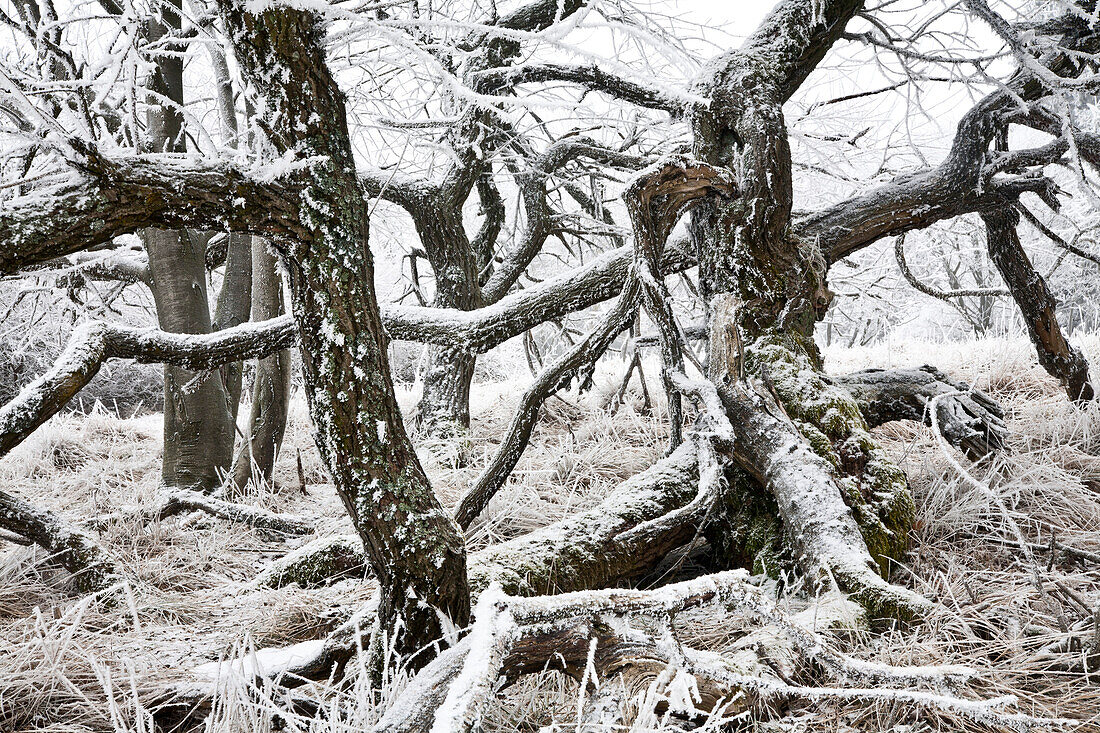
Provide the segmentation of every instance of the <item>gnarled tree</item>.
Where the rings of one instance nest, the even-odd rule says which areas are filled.
[[[358,533],[378,585],[377,624],[402,662],[422,670],[381,730],[424,730],[428,709],[439,726],[468,730],[497,680],[559,663],[569,675],[677,669],[706,683],[690,714],[740,692],[821,697],[821,690],[778,683],[760,663],[747,670],[633,631],[621,618],[634,614],[668,617],[701,603],[747,608],[841,677],[890,680],[889,700],[960,706],[962,701],[916,694],[909,688],[955,679],[948,671],[871,670],[831,653],[748,590],[742,575],[723,573],[654,593],[613,592],[522,600],[510,597],[596,589],[637,579],[706,532],[718,562],[761,570],[798,569],[818,586],[834,581],[874,616],[920,620],[933,602],[889,581],[891,562],[903,558],[915,509],[904,476],[870,435],[870,426],[889,418],[923,419],[928,408],[953,443],[976,457],[1001,446],[1001,413],[993,402],[934,370],[827,377],[812,327],[831,305],[826,279],[832,263],[882,238],[972,212],[987,217],[995,247],[1008,235],[1012,272],[1028,274],[1003,213],[1028,191],[1054,205],[1059,189],[1036,168],[1059,161],[1077,134],[1070,127],[1041,149],[1013,151],[992,147],[1007,124],[1050,125],[1044,102],[1089,72],[1073,60],[1094,52],[1100,35],[1076,13],[1036,32],[1053,39],[1055,51],[1024,48],[982,1],[970,6],[1007,38],[1020,69],[964,117],[947,160],[813,213],[794,215],[794,168],[784,107],[838,42],[890,43],[849,29],[866,10],[858,0],[782,0],[738,49],[719,55],[700,70],[688,95],[672,95],[595,67],[538,63],[512,68],[518,41],[590,6],[537,0],[501,17],[494,9],[465,41],[476,95],[453,129],[456,164],[441,185],[359,172],[346,99],[326,52],[326,19],[298,6],[217,0],[220,28],[231,47],[256,112],[257,158],[248,162],[219,155],[122,154],[57,128],[28,97],[12,93],[2,99],[25,139],[44,139],[50,164],[67,166],[64,174],[23,180],[0,216],[0,272],[9,273],[149,227],[230,231],[269,239],[287,275],[293,314],[207,336],[182,336],[87,325],[59,363],[0,412],[0,445],[7,451],[74,394],[106,358],[127,356],[207,368],[301,344],[305,390],[319,451]],[[468,356],[538,324],[615,295],[620,298],[589,336],[547,369],[524,400],[495,470],[459,509],[463,526],[474,518],[514,464],[542,402],[568,376],[583,373],[641,305],[658,328],[674,449],[651,469],[627,482],[596,508],[468,557],[460,525],[444,510],[417,458],[398,409],[386,357],[387,337],[419,340]],[[694,156],[671,156],[641,171],[623,189],[634,241],[578,271],[508,294],[546,236],[542,232],[495,266],[479,245],[496,237],[491,213],[484,238],[463,235],[460,208],[475,188],[488,212],[496,207],[483,150],[499,145],[495,98],[515,85],[561,81],[675,113],[690,124]],[[372,194],[391,196],[411,211],[435,273],[440,307],[378,306],[369,233]],[[664,276],[692,259],[668,241],[679,218],[691,207],[691,232],[709,329],[706,362],[694,356],[674,315]],[[559,155],[633,167],[644,162],[572,137],[553,142],[530,177],[537,207]],[[325,677],[357,648],[351,621],[296,672]],[[436,360],[442,393],[460,397],[469,384],[470,361]],[[2,526],[42,544],[58,543],[21,513]],[[1052,360],[1048,369],[1076,370],[1066,386],[1087,397],[1080,363]],[[592,638],[609,649],[585,665],[581,655]],[[695,403],[695,425],[683,432],[680,402]],[[459,641],[478,594],[482,597],[473,633]],[[1064,339],[1042,338],[1039,349],[1069,348]],[[1052,306],[1044,302],[1045,333],[1054,334]],[[838,696],[873,698],[866,690],[840,690]],[[996,719],[990,707],[977,707],[975,718]],[[450,398],[441,412],[462,418]]]

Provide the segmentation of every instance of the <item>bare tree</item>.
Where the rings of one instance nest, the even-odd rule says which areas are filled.
[[[1033,323],[1044,364],[1076,398],[1092,398],[1086,366],[1058,331],[1049,297],[1022,302],[1046,291],[1016,239],[1013,208],[1027,192],[1056,207],[1059,189],[1043,171],[1073,149],[1092,165],[1098,142],[1047,108],[1057,94],[1095,81],[1082,59],[1100,50],[1100,34],[1076,11],[1028,28],[1025,36],[980,0],[967,6],[999,34],[1019,68],[964,115],[947,158],[814,212],[794,214],[794,168],[784,107],[838,42],[862,42],[892,52],[916,54],[883,37],[877,11],[856,0],[782,0],[740,47],[721,53],[701,68],[688,94],[672,95],[651,83],[581,64],[510,64],[525,40],[589,5],[537,0],[502,16],[494,8],[465,41],[479,79],[506,79],[513,84],[568,83],[635,104],[674,110],[690,127],[692,153],[665,156],[653,164],[571,137],[551,143],[533,176],[545,183],[558,154],[642,169],[622,187],[634,241],[578,269],[519,292],[509,292],[541,244],[521,245],[482,281],[489,260],[461,231],[461,206],[481,180],[481,204],[494,209],[487,168],[471,162],[450,168],[443,185],[358,172],[345,96],[326,53],[326,21],[310,9],[217,0],[220,23],[255,106],[259,156],[254,168],[221,155],[119,154],[71,133],[16,91],[3,98],[26,139],[41,130],[51,165],[67,165],[64,175],[18,181],[26,187],[0,213],[0,271],[10,273],[146,228],[225,230],[268,238],[287,273],[293,315],[199,336],[127,332],[101,325],[85,327],[58,365],[0,411],[0,446],[10,449],[75,393],[106,358],[137,357],[205,369],[283,349],[296,337],[301,347],[305,389],[319,449],[380,585],[374,650],[387,637],[401,661],[420,673],[380,730],[423,730],[431,721],[450,730],[471,729],[498,679],[557,665],[575,676],[671,668],[686,670],[701,682],[696,712],[744,690],[760,697],[824,695],[776,680],[762,667],[743,675],[725,661],[665,643],[674,613],[703,603],[748,607],[841,677],[891,682],[886,699],[967,709],[977,720],[1024,721],[983,704],[917,694],[913,688],[950,681],[948,670],[869,669],[832,654],[773,609],[760,607],[741,575],[721,573],[651,593],[607,591],[521,600],[509,597],[592,590],[636,580],[704,530],[731,564],[797,569],[812,588],[836,584],[875,617],[920,622],[935,603],[890,580],[890,564],[904,558],[915,509],[904,475],[872,437],[869,426],[888,418],[928,419],[975,459],[1001,446],[1001,411],[991,400],[933,369],[826,376],[812,329],[830,306],[829,266],[878,240],[970,213],[986,218],[992,259]],[[467,358],[535,325],[617,295],[619,299],[586,338],[542,374],[522,403],[494,470],[459,510],[468,525],[514,465],[541,403],[566,376],[583,372],[641,307],[656,328],[670,410],[670,452],[591,511],[467,557],[462,530],[441,505],[414,452],[398,410],[386,357],[388,336],[443,346],[436,363],[451,418],[469,383]],[[371,194],[391,196],[412,212],[446,307],[378,306],[369,236]],[[687,267],[693,257],[668,239],[687,211],[706,313],[707,356],[697,357],[673,311],[665,274]],[[355,629],[344,628],[296,673],[325,677],[357,648]],[[1003,130],[1012,123],[1044,130],[1053,141],[1037,149],[1007,150]],[[480,129],[502,87],[476,85],[483,97],[456,125]],[[493,126],[450,145],[458,158],[471,160],[503,130]],[[636,633],[620,619],[633,613],[656,618],[663,624],[655,635]],[[11,520],[3,526],[40,544],[54,541]],[[884,695],[842,688],[828,693],[870,700]],[[695,422],[685,431],[683,402],[694,404]],[[475,629],[460,641],[478,593]]]

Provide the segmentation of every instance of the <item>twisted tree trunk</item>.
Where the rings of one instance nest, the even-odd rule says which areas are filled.
[[[730,560],[773,571],[793,561],[813,576],[828,574],[874,612],[902,616],[921,615],[928,602],[887,584],[878,575],[905,552],[915,508],[903,475],[872,439],[857,403],[847,392],[827,382],[811,332],[829,304],[825,257],[816,242],[799,240],[791,230],[793,192],[791,156],[782,105],[813,69],[863,3],[853,0],[829,0],[819,3],[781,2],[740,49],[719,57],[705,69],[696,91],[713,102],[707,108],[696,108],[692,121],[697,155],[704,161],[733,170],[740,195],[737,199],[710,198],[695,211],[691,228],[698,247],[701,290],[707,302],[711,326],[708,375],[719,387],[738,438],[739,467],[729,477],[730,490],[724,520],[711,525],[712,542]]]

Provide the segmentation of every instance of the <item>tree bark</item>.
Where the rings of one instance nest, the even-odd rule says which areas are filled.
[[[121,577],[116,564],[97,542],[80,529],[70,525],[55,513],[40,508],[0,489],[0,528],[6,529],[30,540],[51,553],[51,559],[72,573],[77,588],[84,592],[93,592],[102,590]]]
[[[251,13],[230,0],[218,2],[243,75],[263,95],[268,141],[280,155],[290,152],[314,160],[302,199],[301,228],[294,237],[274,241],[289,278],[294,316],[298,323],[306,392],[320,454],[359,533],[383,592],[378,614],[398,657],[415,668],[426,662],[451,630],[463,627],[470,617],[464,542],[456,524],[439,503],[407,437],[395,397],[386,356],[386,340],[374,287],[373,264],[369,249],[368,201],[356,173],[343,96],[325,62],[324,25],[317,14],[281,7]]]
[[[257,360],[253,385],[248,434],[235,459],[232,474],[232,484],[241,489],[253,478],[265,482],[270,481],[286,427],[289,405],[291,381],[291,354],[289,350],[283,350]],[[251,309],[253,321],[263,321],[283,315],[282,281],[277,268],[277,258],[265,240],[254,236],[251,246],[253,284]]]
[[[791,211],[793,196],[791,156],[782,105],[806,78],[863,4],[855,0],[827,0],[818,3],[780,2],[739,50],[722,55],[705,68],[695,90],[712,104],[692,111],[696,154],[704,161],[734,171],[740,196],[734,199],[709,198],[695,210],[691,226],[698,248],[701,291],[707,303],[711,329],[708,375],[719,387],[737,437],[737,462],[744,473],[731,478],[725,519],[714,526],[732,530],[715,543],[735,548],[732,558],[748,553],[754,562],[775,573],[786,556],[814,578],[830,574],[873,612],[904,617],[921,616],[930,606],[925,599],[888,584],[876,575],[904,554],[915,509],[902,472],[890,462],[868,433],[867,425],[850,395],[826,382],[811,331],[829,305],[825,258],[816,242],[799,240],[792,232]]]
[[[965,383],[954,379],[934,367],[926,365],[916,369],[870,369],[829,378],[829,382],[844,388],[856,401],[870,428],[892,421],[912,419],[931,426],[930,401],[937,396],[962,393],[940,399],[938,407],[939,424],[946,439],[973,460],[978,460],[994,452],[1004,450],[1006,433],[1003,408],[987,395]]]
[[[232,461],[234,438],[234,427],[225,385],[219,373],[196,372],[170,365],[164,369],[164,444],[162,464],[162,480],[166,486],[210,492],[220,486]],[[150,264],[151,284],[159,324],[162,330],[175,333],[206,334],[211,333],[211,322],[205,286],[205,248],[194,243],[177,231],[161,230],[145,230],[144,236]]]
[[[217,376],[191,372],[174,366],[166,366],[164,374],[164,446],[162,464],[162,480],[168,487],[192,489],[207,492],[218,488],[231,464],[234,438],[234,426],[225,383]],[[150,284],[161,330],[180,333],[210,333],[212,326],[206,287],[205,246],[200,246],[180,231],[145,229],[143,236],[149,257]],[[149,148],[159,152],[183,152],[182,114],[175,106],[183,103],[183,57],[166,53],[157,58],[150,84],[150,107],[147,115]],[[181,27],[180,3],[166,2],[156,19],[149,23],[148,40],[154,43]]]
[[[433,345],[428,348],[428,361],[423,381],[423,391],[417,406],[416,416],[418,427],[426,433],[440,437],[454,435],[470,428],[470,393],[476,366],[476,354],[460,348],[450,348]]]
[[[229,328],[248,321],[250,309],[252,286],[252,237],[242,233],[229,233],[222,286],[218,294],[212,326],[213,331]],[[232,419],[236,420],[242,389],[243,363],[237,362],[222,367],[221,374],[226,392],[228,406]]]
[[[1081,351],[1072,345],[1062,332],[1056,314],[1057,303],[1046,282],[1034,268],[1020,242],[1016,227],[1019,221],[1019,213],[1014,209],[1004,209],[983,214],[982,218],[986,228],[989,255],[1003,278],[1022,313],[1029,337],[1036,348],[1040,364],[1052,376],[1059,380],[1072,401],[1086,402],[1096,397],[1089,373],[1089,365]]]
[[[457,191],[453,185],[429,188],[435,195],[421,202],[414,217],[419,236],[435,275],[435,307],[454,308],[463,311],[473,311],[481,305],[479,278],[480,267],[462,222],[462,208],[470,189],[462,187]],[[424,378],[422,395],[417,408],[417,422],[421,429],[432,434],[444,435],[468,429],[470,424],[469,400],[476,359],[472,352],[433,346],[429,348],[428,363]]]

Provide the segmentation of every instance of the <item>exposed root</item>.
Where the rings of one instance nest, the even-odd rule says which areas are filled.
[[[911,620],[925,617],[934,607],[933,603],[910,590],[891,584],[881,577],[850,507],[845,503],[828,462],[816,453],[769,393],[752,392],[738,384],[723,387],[720,392],[737,437],[736,449],[739,465],[753,475],[775,498],[797,561],[811,578],[825,579],[831,576],[842,589],[852,594],[873,615]]]
[[[317,526],[317,518],[299,515],[277,513],[258,507],[226,501],[215,497],[189,491],[170,494],[151,514],[152,519],[159,520],[190,511],[200,511],[225,520],[247,524],[255,528],[293,535],[301,535],[313,533]]]
[[[1069,725],[1074,721],[1041,719],[1003,709],[1015,701],[1010,697],[978,702],[942,692],[970,678],[972,671],[957,667],[895,667],[858,662],[833,651],[818,635],[798,627],[775,608],[742,572],[726,572],[673,585],[654,591],[592,591],[552,597],[513,598],[493,588],[482,595],[469,636],[425,668],[391,706],[374,731],[381,733],[424,731],[464,731],[476,729],[499,680],[514,681],[518,676],[550,667],[588,683],[596,677],[630,688],[639,680],[664,687],[664,702],[670,711],[689,718],[704,715],[722,704],[726,713],[749,709],[775,699],[888,701],[951,711],[974,720],[1012,730]],[[678,613],[710,607],[717,623],[727,613],[739,613],[774,625],[803,656],[821,662],[835,680],[835,686],[804,686],[784,682],[761,665],[739,664],[727,657],[686,647],[676,639],[672,623]],[[589,717],[605,714],[594,704]],[[874,686],[846,687],[848,682]]]
[[[306,515],[278,513],[256,506],[232,502],[213,496],[194,491],[180,491],[166,494],[152,509],[131,508],[92,518],[85,524],[100,530],[115,521],[138,521],[144,525],[189,512],[201,512],[228,521],[246,524],[260,530],[286,535],[307,535],[315,532],[320,519]]]

